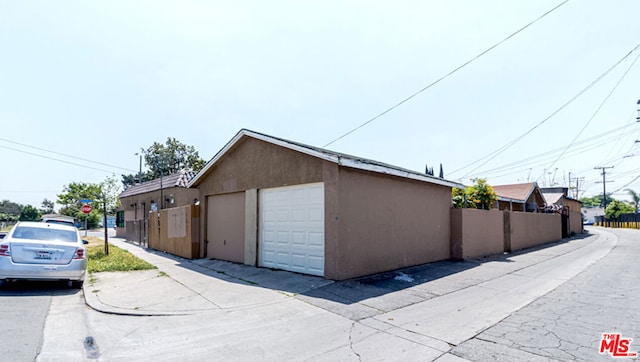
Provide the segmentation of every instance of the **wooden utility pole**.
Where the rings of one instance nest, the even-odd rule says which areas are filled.
[[[578,176],[572,177],[572,172],[569,172],[569,180],[568,185],[569,183],[569,189],[571,193],[571,198],[572,196],[575,200],[579,200],[580,185],[580,181],[584,181],[584,177],[576,177]],[[575,179],[575,187],[570,186]]]
[[[603,184],[603,198],[604,208],[606,211],[607,206],[606,191],[606,183],[609,182],[614,182],[612,181],[606,181],[606,169],[610,169],[614,167],[615,166],[609,166],[607,167],[596,167],[593,169],[598,169],[602,170],[602,175],[603,179],[601,183]],[[599,183],[601,182],[597,182],[595,183]]]
[[[103,192],[103,216],[104,236],[104,240],[105,244],[104,245],[105,255],[107,255],[107,257],[109,253],[108,240],[108,234],[107,213],[107,203],[106,196]]]

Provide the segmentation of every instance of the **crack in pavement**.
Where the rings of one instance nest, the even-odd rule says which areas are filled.
[[[360,354],[356,352],[354,348],[353,343],[352,335],[355,328],[355,326],[357,322],[355,321],[353,321],[349,332],[349,345],[352,352],[358,357],[359,361],[363,360],[362,359]]]

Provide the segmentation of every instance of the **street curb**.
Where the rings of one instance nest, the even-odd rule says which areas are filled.
[[[154,312],[122,308],[106,305],[99,300],[98,293],[99,291],[92,288],[90,291],[86,281],[83,285],[83,295],[85,303],[88,307],[98,312],[106,314],[126,316],[180,316],[189,315],[193,313],[181,312]]]

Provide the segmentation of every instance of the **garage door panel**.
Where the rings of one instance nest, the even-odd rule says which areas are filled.
[[[275,232],[271,231],[265,231],[262,233],[263,239],[262,241],[266,243],[272,243],[276,241],[275,236]]]
[[[308,194],[311,199],[316,200],[322,199],[324,196],[324,189],[323,184],[317,184],[319,185],[309,188]]]
[[[292,211],[291,221],[294,222],[304,222],[308,219],[307,214],[307,210],[302,208],[297,208],[293,210]]]
[[[291,186],[279,188],[260,190],[260,265],[316,275],[324,275],[324,187],[322,183]],[[272,240],[275,235],[276,241]]]
[[[309,209],[308,212],[308,220],[314,222],[324,222],[324,212],[323,208],[317,208]]]
[[[304,232],[299,231],[295,231],[291,233],[291,240],[293,244],[302,245],[306,244],[306,233]]]
[[[291,263],[290,253],[282,252],[276,252],[276,265],[279,266],[286,266],[290,264],[292,264]]]
[[[323,247],[324,245],[324,234],[322,233],[315,233],[313,232],[308,234],[308,245],[313,246],[319,247]]]
[[[289,213],[290,215],[289,210],[278,210],[277,213],[277,221],[280,222],[288,222],[290,218]]]
[[[266,222],[267,221],[271,222],[276,220],[276,216],[275,212],[271,211],[272,210],[267,210],[263,215],[263,216]]]
[[[300,202],[306,200],[307,197],[306,196],[308,191],[303,189],[298,189],[296,190],[292,190],[291,195],[291,200],[295,202]]]
[[[324,258],[316,257],[312,256],[308,258],[309,267],[311,270],[315,270],[319,271],[324,269]]]
[[[306,265],[306,254],[292,254],[291,257],[291,263],[294,268],[300,269],[304,269]]]
[[[282,244],[288,244],[289,242],[289,233],[284,231],[278,231],[277,234],[277,243]]]
[[[275,259],[275,252],[267,250],[263,250],[264,255],[265,259],[266,259],[274,261]],[[268,264],[267,266],[269,266]]]

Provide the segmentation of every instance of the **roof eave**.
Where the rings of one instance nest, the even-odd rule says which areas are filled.
[[[341,166],[348,167],[397,176],[422,181],[437,184],[443,186],[462,189],[465,186],[459,183],[416,173],[386,167],[358,161],[359,160],[342,157],[338,155],[326,153],[318,150],[301,146],[297,144],[258,133],[246,129],[242,129],[222,148],[188,184],[187,187],[197,186],[204,175],[231,149],[245,136],[249,136],[257,139],[305,154],[331,162],[335,163]]]
[[[510,202],[521,203],[526,203],[526,200],[522,200],[505,197],[501,196],[497,196],[498,201]]]
[[[338,164],[341,166],[353,168],[401,177],[421,181],[432,183],[443,186],[454,188],[463,189],[464,185],[459,183],[416,173],[383,167],[383,166],[374,165],[356,161],[358,160],[340,158]]]

